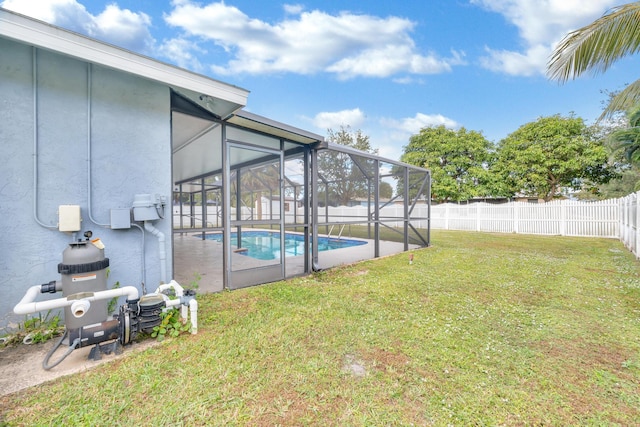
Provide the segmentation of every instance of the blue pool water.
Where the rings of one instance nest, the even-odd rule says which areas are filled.
[[[241,248],[246,250],[236,252],[244,255],[263,260],[279,259],[280,255],[280,233],[267,231],[243,231]],[[352,240],[353,239],[318,237],[318,251],[324,251],[357,246],[366,244],[366,241]],[[300,255],[304,254],[304,235],[285,233],[285,257]],[[222,233],[206,234],[206,239],[222,242]],[[237,233],[231,233],[232,244],[235,249],[235,243],[237,239]],[[201,234],[195,237],[201,237]]]

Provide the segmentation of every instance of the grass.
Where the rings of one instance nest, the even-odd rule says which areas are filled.
[[[640,265],[618,242],[613,240],[434,231],[432,247],[415,251],[412,266],[406,253],[322,272],[315,275],[243,290],[199,296],[199,335],[180,337],[89,371],[0,398],[0,420],[10,425],[320,425],[343,426],[380,425],[636,425],[640,424]]]

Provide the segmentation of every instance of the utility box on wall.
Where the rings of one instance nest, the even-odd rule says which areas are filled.
[[[60,205],[58,208],[58,227],[59,231],[64,232],[76,232],[81,230],[81,211],[79,205]]]
[[[110,229],[131,229],[131,213],[130,209],[126,208],[116,208],[110,210]]]

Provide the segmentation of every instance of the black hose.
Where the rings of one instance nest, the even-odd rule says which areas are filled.
[[[60,363],[78,346],[80,342],[79,338],[75,339],[73,343],[69,346],[65,354],[59,359],[54,363],[52,365],[48,365],[48,362],[51,357],[60,346],[68,334],[68,329],[65,328],[65,331],[61,338],[47,354],[44,359],[42,365],[44,370],[49,370],[56,366]]]

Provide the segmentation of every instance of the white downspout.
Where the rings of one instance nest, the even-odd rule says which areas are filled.
[[[152,225],[150,221],[144,221],[144,228],[155,236],[157,237],[159,246],[160,272],[160,279],[161,283],[167,283],[166,276],[166,259],[165,238],[164,234],[159,230]]]

